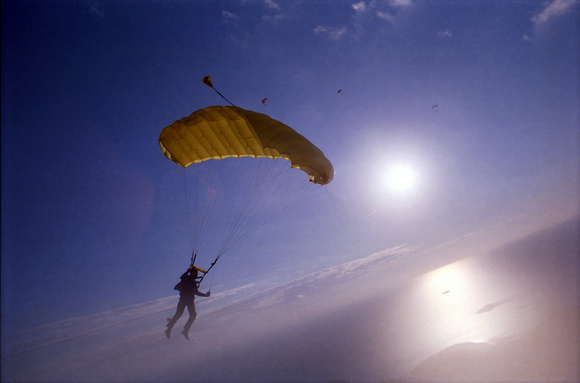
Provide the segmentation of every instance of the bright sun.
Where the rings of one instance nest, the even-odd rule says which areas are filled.
[[[398,165],[394,165],[389,168],[386,175],[385,174],[387,187],[395,192],[400,193],[406,193],[410,192],[414,190],[417,184],[417,173],[413,166],[400,164]]]

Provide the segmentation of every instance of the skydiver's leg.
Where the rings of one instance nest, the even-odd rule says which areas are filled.
[[[192,302],[188,304],[188,308],[190,316],[184,327],[184,329],[182,333],[187,340],[189,340],[189,336],[188,332],[190,328],[195,320],[197,315],[195,309],[194,303]]]
[[[173,317],[168,323],[167,325],[168,329],[170,329],[174,326],[177,321],[183,314],[186,307],[187,303],[181,300],[180,300],[177,306],[176,312]]]
[[[197,315],[194,302],[192,301],[187,303],[187,307],[189,312],[189,318],[184,327],[184,332],[188,332],[196,318]]]

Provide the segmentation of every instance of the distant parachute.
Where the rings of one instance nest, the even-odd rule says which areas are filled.
[[[207,75],[209,76],[206,76],[202,79],[203,83],[204,83],[209,86],[213,88],[214,88],[211,78],[211,76]]]
[[[342,90],[343,89],[339,89],[337,93],[340,94],[341,94]]]
[[[434,105],[433,104],[432,109],[436,108],[438,108],[438,105]],[[439,112],[437,111],[439,110],[435,109],[435,112]]]
[[[266,103],[268,99],[269,98],[265,98],[263,99],[262,100],[262,104],[266,104]]]

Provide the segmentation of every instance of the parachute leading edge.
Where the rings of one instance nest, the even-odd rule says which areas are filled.
[[[176,121],[162,131],[159,140],[161,148],[166,157],[183,167],[213,159],[223,159],[231,157],[282,158],[290,161],[293,168],[297,168],[308,174],[312,182],[322,185],[330,183],[334,176],[333,166],[320,149],[290,127],[264,114],[242,109],[234,106],[213,106],[197,111],[189,116]]]

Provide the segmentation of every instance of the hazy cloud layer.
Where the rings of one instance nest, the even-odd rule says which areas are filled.
[[[537,376],[548,378],[577,377],[578,371],[574,364],[578,311],[557,311],[556,301],[574,302],[574,295],[563,296],[556,291],[544,291],[546,287],[567,289],[572,280],[563,270],[570,270],[570,251],[577,248],[574,237],[575,222],[549,229],[479,257],[471,257],[455,264],[457,272],[468,272],[470,268],[478,273],[462,275],[468,284],[455,284],[448,294],[441,294],[441,287],[432,283],[447,266],[416,277],[406,275],[405,268],[431,256],[431,251],[418,252],[407,246],[399,246],[313,274],[243,299],[232,300],[240,291],[226,292],[198,301],[199,316],[191,333],[191,341],[183,340],[178,331],[170,341],[163,334],[165,318],[172,315],[178,297],[170,297],[96,315],[49,324],[7,341],[3,338],[2,381],[30,381],[47,380],[70,381],[102,380],[107,381],[236,381],[251,376],[264,380],[325,380],[340,379],[372,381],[408,377],[412,370],[415,377],[470,380],[479,378],[522,379]],[[500,333],[486,332],[487,325],[517,320],[516,330],[536,316],[545,319],[518,338],[496,338]],[[544,249],[552,254],[549,272],[529,273],[528,268],[544,262]],[[503,287],[498,293],[480,294],[500,282]],[[485,342],[475,343],[471,335],[488,334]],[[508,362],[522,367],[518,369],[502,368]]]
[[[580,368],[577,363],[580,359],[580,351],[578,347],[578,339],[580,339],[580,307],[559,311],[520,339],[501,339],[493,343],[462,343],[451,346],[424,361],[413,370],[413,377],[423,380],[452,381],[575,381],[580,377]]]

